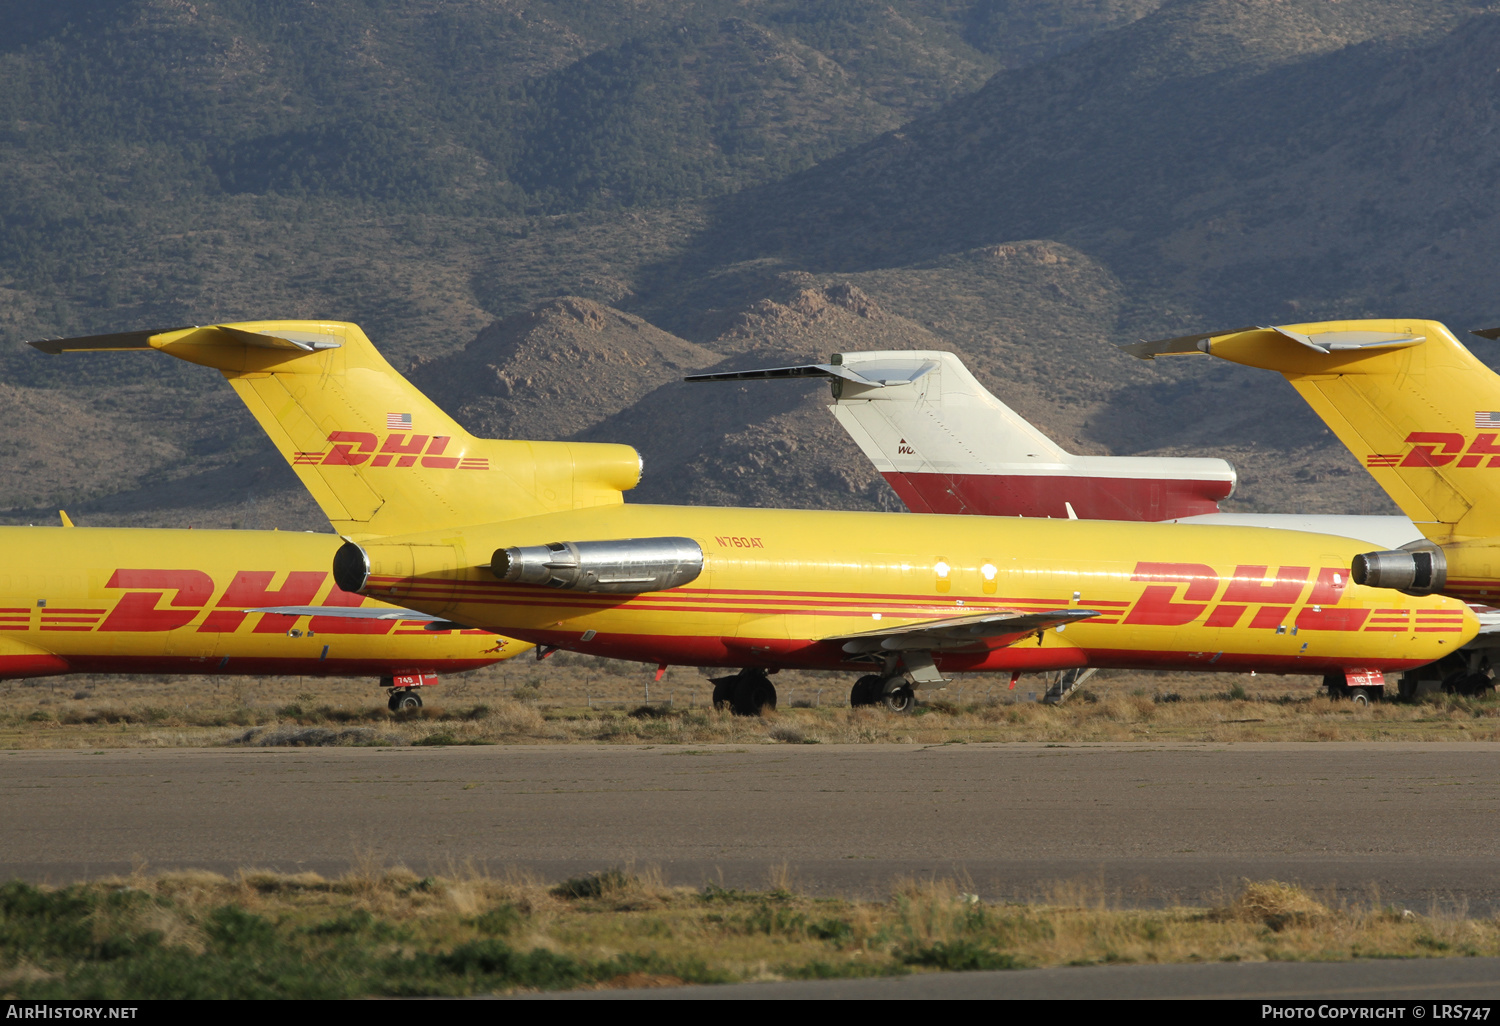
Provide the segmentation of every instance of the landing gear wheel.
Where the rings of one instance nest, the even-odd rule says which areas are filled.
[[[1414,702],[1417,696],[1419,687],[1417,679],[1411,673],[1403,673],[1397,680],[1397,691],[1398,699],[1403,702]]]
[[[1482,671],[1477,673],[1467,674],[1456,674],[1443,681],[1442,690],[1447,693],[1470,697],[1477,697],[1494,690],[1495,685],[1488,673]]]
[[[851,688],[850,705],[855,708],[869,706],[879,703],[884,680],[878,675],[872,674],[860,677]]]
[[[1350,693],[1349,697],[1355,705],[1366,706],[1370,705],[1370,698],[1365,688],[1349,688]]]
[[[915,697],[913,689],[908,686],[901,686],[881,696],[886,709],[892,712],[903,714],[911,712],[915,704]]]
[[[777,697],[775,689],[771,682],[762,675],[752,678],[742,680],[739,686],[738,702],[736,711],[742,715],[757,716],[767,710],[774,711],[777,703]]]
[[[758,669],[746,669],[735,675],[714,679],[713,701],[716,709],[727,708],[736,715],[751,716],[759,715],[764,708],[775,709],[777,702],[776,691],[764,672]]]
[[[422,707],[423,703],[420,695],[414,692],[393,692],[388,702],[388,708],[393,712],[399,712],[412,711]]]
[[[1347,685],[1343,673],[1327,673],[1323,679],[1323,685],[1329,698],[1335,701],[1350,698],[1355,690]]]

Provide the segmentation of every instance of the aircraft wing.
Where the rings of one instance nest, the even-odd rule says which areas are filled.
[[[820,640],[844,642],[844,651],[850,654],[864,654],[884,652],[1003,648],[1055,626],[1061,626],[1101,615],[1099,611],[1080,609],[1062,609],[1041,612],[987,611],[962,616],[942,618],[850,634],[832,636]]]
[[[430,614],[398,607],[282,606],[252,608],[241,611],[249,613],[263,613],[296,616],[326,616],[359,619],[392,620],[405,620],[431,622],[444,619]]]
[[[398,607],[287,606],[247,608],[242,612],[302,616],[329,617],[369,620],[392,620],[424,622],[427,630],[439,631],[471,628],[434,615]]]
[[[1471,330],[1471,334],[1493,341],[1500,340],[1500,327],[1495,328]]]

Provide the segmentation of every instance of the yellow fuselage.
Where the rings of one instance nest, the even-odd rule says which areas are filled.
[[[1094,666],[1322,673],[1349,667],[1400,669],[1438,660],[1474,637],[1478,622],[1463,603],[1436,597],[1418,598],[1349,583],[1349,559],[1368,545],[1331,536],[1252,528],[925,515],[614,505],[361,543],[371,566],[365,594],[537,643],[661,664],[825,668],[863,665],[832,638],[930,619],[988,611],[1098,610],[1099,616],[1002,647],[933,652],[944,670],[1034,670]],[[501,583],[486,569],[494,550],[510,546],[668,535],[692,538],[704,549],[705,567],[698,579],[680,588],[639,595],[612,595]]]
[[[246,608],[286,605],[357,606],[364,600],[335,589],[328,568],[339,541],[334,535],[284,532],[52,527],[0,527],[6,559],[0,570],[0,678],[33,677],[72,672],[223,673],[385,677],[399,674],[468,670],[513,655],[531,646],[481,631],[426,631],[421,623],[245,613]]]

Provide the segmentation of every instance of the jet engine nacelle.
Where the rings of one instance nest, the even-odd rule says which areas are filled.
[[[1443,549],[1428,542],[1417,542],[1401,549],[1371,552],[1354,556],[1351,567],[1351,577],[1356,584],[1380,588],[1389,588],[1413,595],[1441,593],[1446,585],[1448,573],[1448,560]]]
[[[664,590],[690,583],[700,575],[705,564],[701,546],[685,536],[578,542],[558,542],[537,546],[513,547],[495,550],[490,566],[491,572],[502,581],[592,592],[635,593]]]

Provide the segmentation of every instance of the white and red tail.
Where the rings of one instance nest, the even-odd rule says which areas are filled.
[[[1233,493],[1236,470],[1223,459],[1150,457],[1098,457],[1068,453],[983,387],[955,354],[936,351],[875,351],[835,354],[829,364],[690,376],[688,381],[829,377],[833,383],[833,414],[906,505],[914,512],[1141,521],[1160,521],[1218,512],[1218,502]]]

